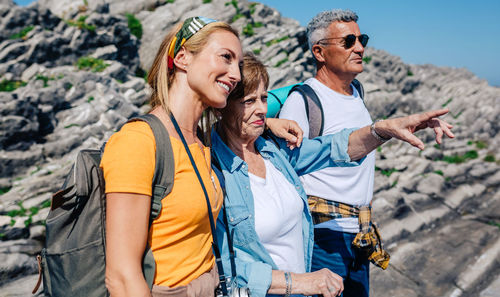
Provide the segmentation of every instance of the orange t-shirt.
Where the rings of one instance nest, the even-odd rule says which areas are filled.
[[[159,217],[153,221],[148,240],[153,252],[156,264],[156,271],[154,284],[175,287],[187,284],[212,268],[215,260],[212,251],[212,235],[207,210],[206,200],[203,191],[183,145],[179,139],[170,137],[172,145],[175,165],[175,175],[173,189],[162,201],[162,209]],[[152,183],[155,165],[155,151],[156,147],[153,132],[147,123],[138,121],[126,124],[121,130],[113,135],[107,143],[101,163],[106,184],[106,193],[120,192],[142,194],[152,196]],[[210,160],[210,148],[204,147],[205,158],[197,143],[188,146],[194,159],[206,188],[211,202],[213,217],[217,218],[223,202],[223,194],[216,176],[209,168]],[[211,181],[212,174],[215,184]]]

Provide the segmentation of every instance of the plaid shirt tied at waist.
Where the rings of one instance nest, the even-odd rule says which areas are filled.
[[[364,255],[375,265],[385,270],[389,264],[390,256],[383,248],[382,240],[378,229],[375,223],[371,219],[371,205],[365,206],[355,206],[328,200],[314,196],[308,196],[308,202],[314,225],[334,219],[357,217],[360,225],[360,231],[353,240],[352,246]]]

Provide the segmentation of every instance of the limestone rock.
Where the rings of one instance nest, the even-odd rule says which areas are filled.
[[[57,190],[71,167],[79,150],[85,148],[99,148],[128,118],[148,111],[150,91],[144,78],[166,33],[178,22],[189,16],[202,15],[228,22],[240,33],[243,50],[252,52],[267,65],[272,89],[305,80],[315,74],[314,62],[307,45],[305,30],[297,21],[282,17],[279,12],[262,4],[243,0],[237,1],[237,9],[226,0],[200,1],[113,0],[81,1],[57,0],[39,0],[27,7],[16,6],[11,0],[0,0],[0,81],[15,81],[20,87],[11,92],[0,92],[0,289],[2,296],[30,296],[31,286],[19,285],[33,281],[36,265],[33,255],[42,247],[44,239],[43,222],[47,215],[51,194]],[[357,77],[365,86],[365,102],[373,120],[401,116],[426,110],[448,107],[451,112],[443,118],[454,125],[455,139],[444,139],[441,145],[435,146],[433,132],[417,132],[427,148],[422,151],[393,139],[378,149],[374,184],[373,217],[380,227],[385,245],[393,256],[387,272],[372,268],[371,296],[496,296],[499,277],[498,247],[500,219],[500,136],[500,88],[490,86],[465,69],[407,64],[398,57],[379,49],[367,48],[365,52],[364,72]],[[142,25],[143,34],[140,40],[131,34],[125,13],[133,13]]]

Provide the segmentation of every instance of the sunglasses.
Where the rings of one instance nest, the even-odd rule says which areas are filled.
[[[332,43],[326,42],[326,40],[335,39],[343,39],[344,43],[344,45],[343,45],[345,49],[348,49],[354,46],[356,42],[356,39],[358,39],[362,46],[366,47],[367,44],[369,39],[369,36],[365,34],[360,34],[362,35],[357,36],[353,34],[349,34],[349,35],[342,37],[327,38],[319,40],[316,44],[321,44],[325,45],[334,44]]]

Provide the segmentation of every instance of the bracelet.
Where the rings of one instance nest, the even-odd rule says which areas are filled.
[[[376,132],[375,127],[376,122],[379,122],[380,120],[379,121],[373,122],[370,127],[370,132],[373,137],[379,141],[383,143],[384,143],[391,139],[392,137],[387,138],[383,137],[379,134]]]
[[[285,297],[289,297],[291,295],[292,287],[292,280],[290,272],[286,272],[284,273],[286,285]]]

